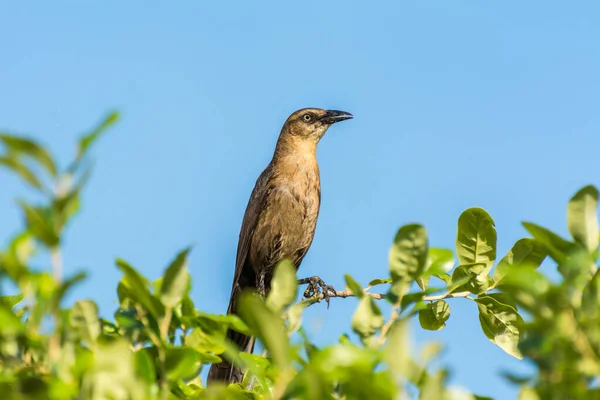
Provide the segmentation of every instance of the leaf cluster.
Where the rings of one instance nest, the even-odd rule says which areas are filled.
[[[65,307],[65,295],[85,278],[84,272],[63,278],[61,250],[67,227],[79,209],[81,194],[90,174],[89,149],[119,117],[113,112],[79,140],[75,158],[62,170],[47,149],[31,138],[0,132],[0,163],[38,193],[39,202],[18,201],[25,225],[0,253],[0,291],[10,287],[11,293],[0,293],[0,389],[3,399],[358,399],[370,398],[481,399],[485,397],[455,392],[448,384],[449,368],[434,369],[431,365],[443,347],[431,342],[418,351],[411,343],[408,326],[414,317],[426,330],[441,331],[451,319],[450,301],[471,301],[485,337],[512,356],[532,361],[538,373],[529,377],[506,373],[506,378],[522,386],[522,399],[594,398],[599,394],[592,387],[600,372],[600,275],[597,267],[599,232],[597,215],[598,191],[591,185],[580,190],[568,203],[567,218],[570,240],[532,223],[523,224],[532,237],[518,240],[503,258],[497,260],[497,234],[493,218],[482,208],[467,209],[458,219],[455,251],[430,247],[426,228],[417,223],[400,227],[390,249],[387,273],[364,286],[346,274],[347,292],[358,300],[348,327],[354,334],[343,334],[336,343],[317,347],[301,323],[304,310],[322,299],[318,295],[299,300],[295,266],[285,259],[277,267],[266,299],[253,292],[242,293],[238,315],[214,315],[199,310],[190,295],[192,280],[188,268],[189,246],[174,256],[158,279],[149,280],[123,258],[114,262],[123,275],[114,293],[119,305],[110,318],[102,317],[93,299],[81,299]],[[205,386],[200,376],[204,368],[225,358],[242,367],[245,373],[242,384]],[[225,337],[228,329],[257,337],[265,349],[262,355],[243,353]],[[560,282],[551,282],[538,268],[549,255],[561,274]],[[49,268],[33,268],[32,260],[35,253],[48,260]],[[389,303],[392,312],[385,316],[378,300]],[[388,287],[383,294],[371,293],[380,287]]]

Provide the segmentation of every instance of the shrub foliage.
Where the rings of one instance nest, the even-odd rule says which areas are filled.
[[[415,316],[424,330],[443,330],[451,314],[450,301],[473,301],[483,333],[490,341],[514,357],[528,360],[537,368],[533,376],[516,376],[506,372],[506,378],[520,386],[521,399],[567,399],[598,398],[600,391],[594,388],[600,375],[600,276],[597,265],[599,234],[597,213],[598,189],[584,186],[567,204],[569,240],[531,222],[523,224],[532,237],[518,240],[507,254],[498,260],[494,220],[483,208],[466,209],[458,219],[455,251],[429,247],[426,228],[416,223],[400,227],[390,249],[388,274],[364,286],[346,274],[346,288],[333,296],[357,298],[357,308],[349,324],[355,336],[342,335],[337,342],[318,348],[302,326],[302,311],[323,299],[323,293],[308,292],[297,302],[298,286],[294,266],[284,261],[277,267],[271,293],[264,299],[253,293],[245,293],[238,316],[209,314],[197,309],[190,295],[191,278],[186,265],[191,247],[177,253],[160,278],[150,281],[122,258],[114,262],[123,275],[114,294],[120,304],[110,319],[100,316],[95,301],[83,298],[66,307],[65,295],[87,276],[84,272],[62,277],[61,243],[67,226],[77,214],[80,196],[90,172],[89,149],[119,117],[112,112],[94,129],[79,140],[75,157],[63,171],[47,150],[31,138],[0,132],[0,163],[39,193],[39,203],[17,201],[25,224],[0,253],[0,390],[3,399],[367,399],[482,399],[486,398],[450,389],[447,385],[448,370],[430,368],[441,347],[433,342],[418,350],[411,346],[407,325]],[[204,387],[200,372],[224,356],[247,368],[242,385]],[[224,338],[228,327],[257,337],[264,348],[263,355],[242,353]],[[559,267],[560,279],[553,282],[538,269],[547,257]],[[33,268],[33,258],[47,260],[51,268]],[[391,304],[391,315],[384,315],[378,305],[382,301]]]

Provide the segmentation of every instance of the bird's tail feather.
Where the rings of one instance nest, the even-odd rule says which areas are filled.
[[[238,383],[242,382],[243,376],[243,372],[240,367],[236,366],[229,360],[224,358],[221,362],[216,364],[212,364],[209,371],[207,379],[207,385],[213,382],[221,381],[228,384],[231,383]],[[252,353],[255,345],[255,338],[230,329],[228,329],[226,336],[228,340],[237,345],[240,351]],[[228,314],[235,314],[236,310],[236,301],[241,291],[239,287],[234,289],[234,292],[231,297],[228,309]]]

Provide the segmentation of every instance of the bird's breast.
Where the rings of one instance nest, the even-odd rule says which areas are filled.
[[[292,259],[292,261],[301,259],[312,242],[319,212],[320,202],[320,184],[318,170],[314,171],[299,168],[292,173],[279,175],[270,183],[269,192],[254,233],[251,246],[252,263],[255,269],[270,268],[282,259],[287,258]]]

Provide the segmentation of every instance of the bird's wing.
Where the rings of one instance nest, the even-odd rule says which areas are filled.
[[[264,204],[268,194],[268,185],[272,176],[272,167],[270,163],[261,174],[257,180],[249,200],[243,219],[238,242],[236,261],[236,265],[232,287],[232,295],[236,285],[238,282],[247,258],[251,241],[260,215],[264,208]]]

